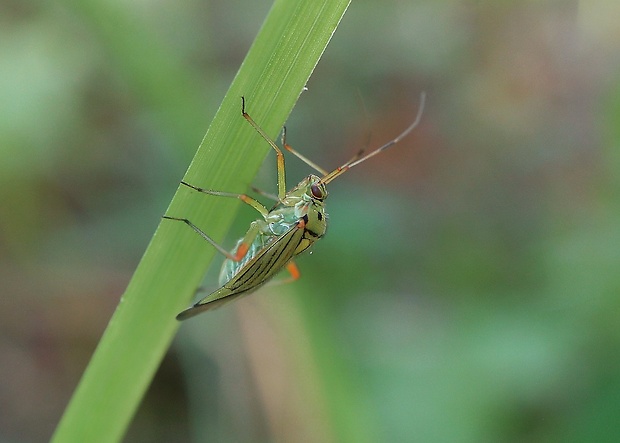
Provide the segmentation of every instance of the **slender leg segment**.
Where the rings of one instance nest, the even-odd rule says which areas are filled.
[[[220,245],[188,219],[168,216],[164,215],[163,218],[172,220],[181,221],[189,226],[204,239],[212,245],[221,253],[229,259],[238,262],[247,254],[250,246],[258,234],[260,230],[259,222],[253,222],[242,240],[239,244],[234,254],[228,251]],[[269,212],[260,202],[244,194],[240,194],[209,190],[192,185],[182,180],[181,184],[202,193],[209,195],[219,196],[239,199],[259,212],[265,219]]]
[[[251,223],[250,227],[236,249],[233,260],[236,261],[240,261],[247,253],[251,245],[257,236],[260,231],[260,223],[265,223],[261,221],[255,221]]]
[[[380,147],[369,153],[364,155],[364,149],[362,149],[351,159],[333,171],[329,172],[319,166],[294,149],[286,143],[286,127],[283,128],[282,143],[285,149],[322,174],[322,182],[326,184],[330,182],[351,168],[363,162],[396,144],[409,134],[420,122],[424,107],[426,94],[422,93],[420,99],[420,104],[416,118],[413,123],[394,139]],[[242,95],[242,115],[250,124],[270,145],[276,151],[277,159],[278,181],[278,195],[280,202],[286,194],[284,157],[282,151],[275,143],[249,115],[245,110],[245,99]]]
[[[260,227],[257,222],[253,222],[237,248],[234,254],[228,251],[220,245],[188,219],[168,216],[164,216],[161,218],[172,220],[180,221],[185,223],[204,239],[212,245],[221,253],[229,259],[237,262],[241,260],[247,253],[251,244],[259,233]]]
[[[219,196],[239,199],[245,203],[252,207],[260,213],[263,217],[267,216],[269,211],[261,203],[249,196],[245,194],[241,194],[231,193],[219,191],[210,190],[198,187],[185,182],[181,180],[181,184],[202,193],[209,195]]]
[[[288,281],[286,282],[291,282],[299,279],[301,275],[299,269],[295,263],[295,262],[292,261],[288,263],[287,268],[287,269],[290,274],[290,278],[286,280]]]
[[[308,165],[323,175],[328,174],[328,171],[322,168],[312,161],[297,151],[292,148],[286,141],[286,127],[283,127],[282,136],[282,144],[285,149],[290,152],[301,160]]]
[[[272,148],[276,152],[277,160],[278,199],[281,201],[285,198],[286,194],[285,164],[284,156],[281,150],[276,144],[249,115],[245,110],[245,99],[242,95],[242,115],[250,124]]]
[[[168,216],[164,215],[162,218],[166,219],[179,221],[183,222],[193,229],[197,233],[204,239],[212,245],[221,253],[228,258],[232,260],[238,261],[233,254],[232,254],[216,242],[199,228],[189,220],[185,218],[180,218]]]

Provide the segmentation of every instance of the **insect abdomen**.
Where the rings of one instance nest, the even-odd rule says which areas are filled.
[[[285,234],[278,238],[265,248],[243,268],[239,269],[236,275],[227,283],[224,286],[235,292],[242,292],[255,289],[267,281],[285,267],[288,262],[292,259],[298,246],[303,239],[304,232],[303,228],[294,227]]]

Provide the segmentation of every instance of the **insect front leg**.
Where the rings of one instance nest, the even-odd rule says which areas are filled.
[[[263,190],[253,186],[252,189],[255,192],[260,195],[276,202],[280,201],[277,195],[264,191]]]
[[[281,150],[276,144],[250,116],[245,109],[245,97],[242,96],[242,115],[249,123],[271,147],[276,152],[277,166],[277,171],[278,175],[277,179],[278,187],[278,200],[282,201],[286,195],[285,162],[284,156]]]
[[[329,174],[328,171],[322,168],[312,161],[297,151],[293,149],[291,145],[286,142],[286,127],[284,127],[282,133],[282,137],[281,139],[283,147],[301,160],[308,165],[323,175]]]
[[[245,235],[240,241],[237,246],[236,249],[232,255],[232,260],[236,261],[240,261],[246,255],[254,241],[259,233],[264,222],[259,220],[256,220],[251,223],[249,228]]]

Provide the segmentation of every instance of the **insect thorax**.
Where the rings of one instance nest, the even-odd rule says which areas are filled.
[[[260,228],[258,234],[249,247],[248,251],[242,259],[238,261],[227,259],[223,263],[219,280],[222,285],[230,280],[251,260],[263,249],[267,247],[303,222],[304,235],[294,252],[295,256],[304,251],[325,234],[327,227],[327,215],[323,201],[327,196],[327,192],[319,177],[311,175],[303,180],[287,194],[285,198],[272,209],[264,220],[257,220],[252,223]],[[233,255],[241,243],[242,239],[237,242]],[[317,193],[321,198],[316,198]]]
[[[287,194],[284,200],[271,211],[268,217],[268,222],[277,221],[282,223],[288,228],[302,220],[304,221],[305,227],[314,242],[325,234],[327,226],[327,215],[325,211],[325,205],[324,201],[327,197],[327,190],[319,177],[314,175],[310,175],[303,180]]]

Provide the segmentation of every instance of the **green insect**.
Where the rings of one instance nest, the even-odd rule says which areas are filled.
[[[425,97],[422,93],[418,113],[413,123],[394,139],[367,154],[362,150],[353,158],[331,172],[325,170],[303,156],[286,143],[286,130],[282,130],[282,146],[322,175],[309,175],[290,191],[286,192],[284,155],[279,147],[266,134],[245,110],[245,100],[242,96],[242,115],[249,123],[269,144],[276,153],[277,159],[277,175],[278,191],[277,202],[270,210],[255,199],[244,194],[236,194],[210,190],[195,186],[182,181],[183,185],[202,193],[210,195],[237,198],[255,209],[261,214],[262,218],[252,222],[245,236],[239,240],[231,252],[226,250],[188,219],[168,216],[162,218],[184,222],[225,256],[219,278],[220,288],[177,315],[177,320],[184,320],[205,311],[216,308],[227,302],[248,294],[260,287],[286,267],[294,281],[301,275],[293,260],[295,256],[307,250],[315,242],[324,236],[327,226],[327,214],[325,210],[325,201],[328,195],[326,185],[351,168],[358,165],[394,145],[410,133],[419,123],[424,105]]]

